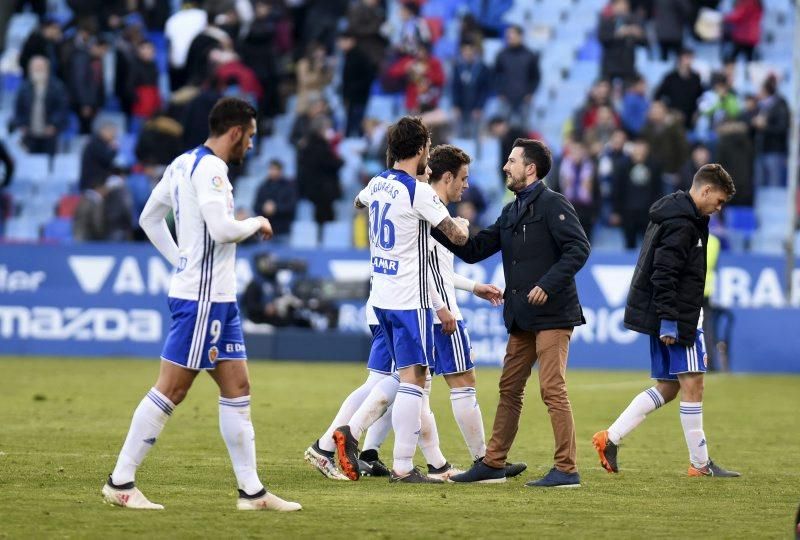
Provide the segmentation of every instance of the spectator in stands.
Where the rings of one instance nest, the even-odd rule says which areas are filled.
[[[698,142],[693,148],[689,160],[682,166],[680,173],[680,180],[676,188],[687,192],[691,187],[694,175],[702,166],[711,162],[711,153],[708,147]]]
[[[144,124],[138,137],[135,149],[135,155],[138,162],[145,166],[155,166],[166,167],[174,159],[189,148],[185,148],[182,141],[184,129],[181,124],[169,116],[162,114],[153,117]]]
[[[73,237],[75,241],[80,242],[102,241],[106,239],[105,221],[103,201],[107,190],[103,180],[83,190],[73,218]]]
[[[114,92],[119,101],[122,110],[130,121],[134,102],[136,98],[135,89],[135,82],[137,58],[137,47],[144,39],[144,22],[141,16],[136,13],[125,17],[125,26],[114,43],[115,64],[114,69],[115,80],[114,85]]]
[[[503,108],[503,113],[512,123],[527,128],[528,122],[530,105],[540,83],[539,56],[524,46],[523,41],[523,29],[517,25],[511,25],[506,31],[506,47],[498,53],[495,63],[495,88]]]
[[[399,54],[413,56],[419,48],[431,45],[432,38],[430,29],[427,23],[420,15],[420,5],[412,0],[407,0],[400,3],[399,15],[400,23],[392,34],[391,39],[391,43],[393,47]]]
[[[721,123],[726,120],[738,118],[742,108],[736,95],[732,90],[727,76],[723,72],[713,73],[711,80],[711,88],[703,93],[698,102],[698,109],[704,125],[699,127],[701,132],[705,132],[707,138],[709,131],[714,129]]]
[[[287,239],[290,232],[291,225],[295,218],[297,202],[297,191],[295,182],[287,179],[284,175],[283,165],[280,160],[272,159],[269,164],[267,177],[258,189],[253,209],[255,215],[261,215],[270,220],[274,232],[273,240]]]
[[[611,226],[621,226],[624,234],[626,249],[633,249],[637,247],[639,237],[643,236],[648,223],[648,212],[650,207],[662,194],[661,171],[649,158],[649,147],[646,141],[640,139],[633,142],[630,158],[616,171],[612,197],[613,201],[613,213],[610,219]]]
[[[357,42],[353,33],[345,32],[340,35],[338,45],[344,56],[344,63],[342,72],[341,95],[346,111],[346,118],[345,137],[357,137],[362,135],[362,124],[372,85],[377,75],[377,67],[364,49],[362,45]]]
[[[645,124],[650,106],[650,101],[647,94],[647,87],[644,78],[637,74],[632,80],[625,91],[622,100],[620,115],[622,125],[632,138],[638,137]]]
[[[606,145],[596,154],[592,152],[597,158],[597,179],[599,194],[599,202],[598,209],[600,221],[604,224],[608,224],[610,217],[613,212],[613,202],[612,198],[615,174],[628,161],[628,155],[625,151],[625,146],[627,142],[627,135],[624,130],[619,129],[614,132]]]
[[[208,80],[204,83],[199,93],[189,100],[184,109],[180,122],[184,129],[183,136],[184,148],[189,149],[194,148],[202,144],[208,137],[208,115],[216,102],[222,97],[215,77],[210,76]]]
[[[636,75],[635,58],[635,47],[645,44],[645,31],[638,17],[631,14],[629,0],[613,0],[610,16],[601,16],[599,26],[598,37],[603,47],[603,52],[601,72],[603,78],[629,80]]]
[[[694,50],[684,48],[678,55],[676,69],[666,75],[656,90],[653,99],[664,101],[667,106],[682,113],[684,126],[689,130],[693,124],[698,105],[698,101],[703,92],[703,86],[699,74],[692,69],[692,63],[694,59]]]
[[[591,241],[593,228],[596,221],[600,193],[596,176],[596,164],[589,154],[585,145],[579,140],[572,140],[567,146],[558,168],[558,175],[556,181],[548,181],[548,185],[558,192],[564,195],[573,206],[580,222],[589,241]]]
[[[413,114],[425,113],[436,108],[441,97],[445,81],[445,73],[441,62],[431,54],[430,45],[424,44],[417,47],[415,56],[404,56],[391,66],[388,72],[389,77],[405,79],[405,105],[408,111]]]
[[[0,239],[4,233],[4,225],[12,210],[12,200],[3,190],[10,185],[13,177],[15,165],[14,161],[2,140],[0,140]]]
[[[303,33],[303,41],[300,45],[301,47],[314,42],[320,43],[327,53],[333,50],[339,23],[346,14],[349,0],[317,0],[306,2],[307,8]]]
[[[10,128],[19,130],[22,136],[22,143],[29,152],[53,155],[56,150],[57,137],[68,124],[68,95],[62,83],[51,73],[49,60],[41,56],[35,56],[29,61],[28,70],[29,76],[20,89],[16,97],[14,116]]]
[[[208,13],[198,7],[198,2],[193,0],[182,0],[181,9],[169,17],[164,28],[165,35],[169,42],[169,67],[170,89],[174,91],[182,87],[188,82],[187,59],[190,47],[193,41],[206,27],[208,23]]]
[[[507,161],[510,153],[517,138],[528,138],[528,132],[522,128],[516,125],[512,125],[507,119],[501,116],[495,116],[489,122],[489,131],[492,136],[497,139],[500,149],[498,160],[498,170],[500,174],[499,179],[505,187],[506,176],[502,169]]]
[[[661,60],[667,61],[672,51],[677,57],[682,53],[683,35],[691,13],[692,3],[688,0],[654,0],[653,5],[654,25],[656,37],[659,45]]]
[[[642,137],[649,145],[652,159],[660,168],[664,176],[664,193],[670,193],[676,189],[679,183],[678,174],[681,168],[688,158],[689,154],[688,142],[684,128],[679,119],[670,114],[663,102],[656,101],[651,105],[648,115],[647,121],[642,132]]]
[[[754,188],[753,181],[755,158],[755,151],[749,132],[749,125],[739,118],[730,118],[721,122],[716,129],[716,161],[736,179],[736,192],[729,204],[739,206],[753,206]]]
[[[365,145],[362,152],[363,160],[361,174],[364,185],[373,177],[387,168],[386,158],[387,144],[387,135],[388,123],[374,118],[366,118],[363,122],[363,128]]]
[[[382,32],[382,27],[387,19],[380,0],[355,0],[350,6],[347,16],[347,31],[353,35],[362,51],[368,55],[372,63],[376,68],[383,63],[387,41]]]
[[[133,200],[122,177],[114,175],[109,177],[105,182],[102,206],[103,218],[103,241],[122,242],[133,240]]]
[[[148,40],[143,40],[137,45],[136,56],[132,65],[131,80],[131,85],[133,97],[132,112],[135,117],[142,119],[148,119],[160,111],[161,105],[161,98],[158,84],[159,72],[155,60],[156,53],[154,44]]]
[[[596,121],[597,110],[601,107],[613,107],[611,96],[611,86],[609,81],[600,79],[593,84],[587,97],[586,102],[575,112],[573,123],[573,129],[577,135],[583,135],[584,130],[593,127]]]
[[[458,122],[458,136],[465,138],[477,138],[484,108],[489,95],[491,83],[489,70],[480,57],[480,51],[474,43],[468,42],[462,42],[460,48],[460,56],[453,67],[452,82],[452,111]]]
[[[94,133],[84,148],[81,160],[81,169],[79,183],[79,189],[84,190],[89,189],[93,186],[100,185],[115,172],[114,161],[118,150],[117,135],[117,127],[111,123],[103,123]]]
[[[786,184],[786,180],[788,149],[788,135],[790,123],[790,112],[787,102],[777,91],[777,78],[771,74],[763,83],[759,97],[758,112],[751,122],[756,134],[756,149],[758,153],[759,176],[761,185],[772,186],[781,186]]]
[[[209,60],[212,65],[215,79],[218,83],[218,90],[223,97],[235,97],[245,100],[256,108],[263,97],[263,90],[255,73],[250,67],[243,62],[236,52],[216,49],[211,51]]]
[[[307,47],[305,55],[297,62],[296,71],[297,81],[296,110],[299,115],[307,110],[311,99],[323,96],[324,89],[331,83],[333,76],[333,70],[330,64],[325,47],[320,42],[311,42]]]
[[[315,206],[315,221],[321,226],[325,223],[334,220],[334,202],[342,196],[339,180],[339,171],[343,164],[342,160],[334,151],[328,139],[331,128],[330,121],[327,117],[321,116],[314,120],[309,134],[300,140],[297,146],[297,177],[299,196],[308,200]]]
[[[63,34],[60,26],[57,20],[52,18],[46,18],[40,27],[33,31],[26,40],[19,54],[19,64],[22,69],[24,79],[29,76],[28,69],[30,60],[35,56],[41,56],[48,59],[53,73],[59,73],[60,65],[59,48],[63,38]]]
[[[507,24],[504,17],[514,3],[513,0],[494,0],[490,1],[480,0],[462,0],[458,2],[464,11],[474,18],[482,35],[486,37],[500,37]]]
[[[764,8],[761,0],[737,0],[733,10],[725,16],[724,21],[729,27],[730,42],[723,45],[723,53],[725,62],[734,62],[739,55],[743,54],[747,62],[753,61],[755,48],[759,43],[761,36],[761,20],[763,16]]]
[[[592,126],[587,129],[584,134],[584,141],[590,149],[591,153],[595,154],[608,143],[612,135],[620,126],[620,124],[612,108],[608,106],[602,106],[597,108],[594,122]]]
[[[461,202],[457,204],[453,203],[448,206],[448,211],[453,215],[459,214],[459,208],[462,208],[462,205],[469,206],[462,211],[472,214],[472,218],[467,218],[470,222],[470,227],[474,226],[479,229],[483,226],[481,217],[487,209],[488,205],[485,197],[482,191],[476,184],[472,184],[463,192]]]
[[[217,49],[225,51],[234,51],[234,43],[230,36],[216,24],[208,24],[192,41],[187,53],[186,66],[186,79],[188,84],[202,85],[208,81],[212,74],[212,69],[209,61],[212,50]]]
[[[254,13],[255,17],[247,35],[239,43],[237,49],[244,64],[252,69],[263,91],[263,97],[258,106],[259,114],[262,127],[259,132],[268,134],[271,130],[271,120],[280,113],[281,105],[279,90],[280,77],[278,65],[280,59],[275,44],[276,37],[282,18],[282,11],[273,7],[269,1],[259,0],[254,3]]]
[[[104,39],[96,38],[90,38],[87,43],[76,46],[69,60],[68,79],[68,86],[72,100],[74,109],[78,116],[81,134],[90,134],[93,120],[105,102],[105,87],[103,59],[109,47]]]
[[[312,127],[318,118],[322,118],[332,120],[332,114],[329,105],[325,99],[320,96],[316,96],[309,99],[306,110],[296,116],[289,136],[290,143],[295,146],[299,145],[300,141],[305,138],[310,134]]]
[[[480,223],[479,214],[475,205],[472,201],[465,201],[463,200],[455,205],[455,211],[449,209],[451,214],[465,219],[469,222],[469,235],[472,236],[476,235],[484,228]]]

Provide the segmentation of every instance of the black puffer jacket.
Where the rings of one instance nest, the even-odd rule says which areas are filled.
[[[690,347],[694,342],[701,309],[703,303],[706,271],[706,246],[708,238],[708,217],[702,217],[688,193],[678,191],[659,200],[650,207],[650,220],[633,277],[627,301],[624,322],[626,328],[659,337],[661,321],[677,321],[678,331],[677,342]]]

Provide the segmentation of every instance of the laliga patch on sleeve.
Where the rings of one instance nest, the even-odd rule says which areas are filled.
[[[217,191],[223,191],[224,185],[223,179],[219,176],[215,176],[211,179],[212,189],[213,189]]]
[[[442,206],[442,204],[439,198],[435,193],[433,196],[434,205],[438,207],[438,206]]]

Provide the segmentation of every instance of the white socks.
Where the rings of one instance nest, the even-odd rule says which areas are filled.
[[[708,453],[708,449],[703,428],[703,423],[702,402],[686,402],[680,401],[680,418],[689,452],[690,461],[693,466],[697,468],[701,468],[707,465],[709,460]]]
[[[348,425],[353,415],[358,409],[364,401],[374,386],[380,381],[390,376],[373,372],[369,372],[367,380],[359,387],[355,390],[345,399],[331,424],[328,429],[318,441],[319,447],[323,450],[329,452],[334,452],[336,448],[333,439],[333,433],[336,428],[344,425]]]
[[[351,433],[356,440],[360,440],[363,431],[368,428],[384,415],[387,410],[394,402],[400,382],[397,373],[382,379],[373,387],[359,408],[352,416],[348,424],[350,428]]]
[[[363,445],[363,450],[378,450],[387,437],[389,432],[392,428],[392,415],[393,405],[391,405],[383,415],[375,422],[367,430]]]
[[[485,436],[481,411],[476,398],[476,391],[474,387],[451,388],[450,394],[451,404],[454,416],[473,460],[484,457],[486,453]]]
[[[647,414],[664,405],[665,400],[654,386],[638,394],[612,425],[608,429],[608,435],[610,440],[615,444],[619,444],[620,440],[626,436],[644,420]]]
[[[444,466],[447,462],[440,449],[439,442],[438,430],[433,413],[430,407],[431,375],[427,375],[423,393],[420,422],[421,428],[419,434],[418,444],[428,464],[438,469]]]
[[[392,424],[395,434],[395,441],[393,457],[393,469],[396,474],[403,475],[410,472],[413,468],[413,459],[416,448],[421,427],[420,419],[423,397],[423,392],[421,388],[413,384],[407,383],[400,383],[392,412]]]
[[[219,398],[219,419],[220,431],[228,449],[239,488],[249,495],[253,495],[265,488],[258,477],[256,466],[255,435],[250,416],[250,395],[236,398]]]
[[[135,409],[128,434],[118,457],[117,463],[111,477],[112,482],[118,486],[134,481],[136,471],[157,439],[175,407],[173,403],[155,388],[151,389]]]

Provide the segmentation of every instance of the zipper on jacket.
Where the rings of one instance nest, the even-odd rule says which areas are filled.
[[[527,225],[523,224],[523,243],[526,243],[526,226]]]

